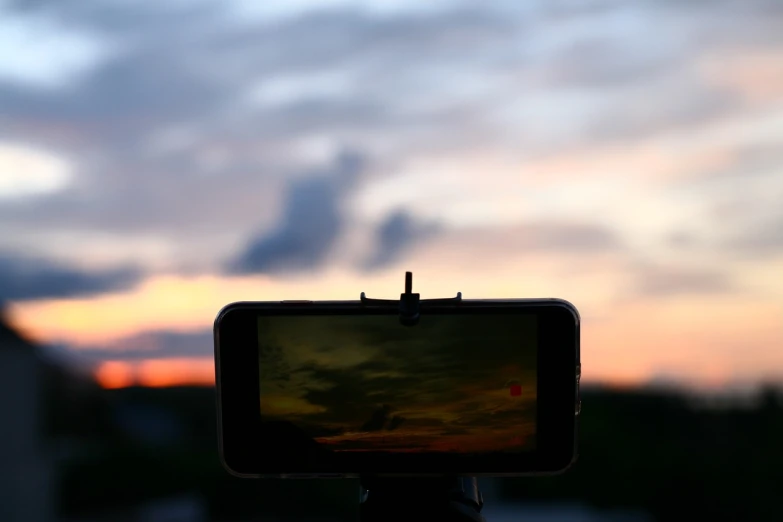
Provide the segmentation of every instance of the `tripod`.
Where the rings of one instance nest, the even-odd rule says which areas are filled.
[[[360,489],[360,522],[398,522],[408,520],[434,522],[486,522],[480,512],[483,506],[483,499],[475,477],[444,476],[432,478],[408,478],[362,477]],[[405,292],[401,294],[399,302],[394,300],[369,299],[361,293],[361,302],[365,305],[399,306],[400,321],[403,325],[412,326],[418,323],[420,295],[412,292],[412,272],[405,272]],[[435,299],[426,300],[429,303],[458,303],[462,300],[459,292],[455,298]]]
[[[486,522],[480,512],[483,506],[483,499],[475,477],[463,477],[446,476],[435,478],[387,478],[365,477],[361,479],[360,522],[390,522],[413,521],[442,522]]]

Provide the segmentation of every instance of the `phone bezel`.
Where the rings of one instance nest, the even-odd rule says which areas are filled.
[[[398,311],[394,306],[369,306],[357,301],[237,302],[222,308],[214,322],[214,339],[218,409],[218,438],[221,463],[230,473],[242,477],[355,477],[372,475],[395,476],[422,476],[446,474],[469,476],[515,476],[562,473],[577,459],[577,434],[580,405],[578,388],[581,371],[580,356],[580,319],[577,309],[569,302],[559,299],[496,299],[492,300],[465,300],[452,304],[430,304],[422,300],[420,314],[513,313],[537,314],[539,318],[538,338],[537,447],[535,451],[488,456],[438,455],[374,455],[374,462],[355,454],[340,454],[330,462],[322,461],[317,469],[301,469],[269,466],[259,442],[262,434],[260,417],[257,324],[258,315],[396,315]]]

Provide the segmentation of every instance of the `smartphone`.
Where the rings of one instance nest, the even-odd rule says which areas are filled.
[[[468,476],[514,476],[561,473],[576,460],[578,419],[581,407],[579,395],[580,363],[580,321],[577,309],[567,301],[556,299],[516,299],[508,300],[464,300],[454,303],[421,301],[419,319],[414,326],[402,325],[395,306],[373,306],[361,301],[238,302],[221,309],[214,325],[220,456],[225,469],[240,477],[328,477],[457,475]]]

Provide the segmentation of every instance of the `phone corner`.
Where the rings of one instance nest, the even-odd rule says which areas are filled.
[[[216,333],[218,331],[221,321],[231,312],[238,309],[242,308],[245,303],[240,301],[236,302],[233,302],[223,306],[218,312],[215,317],[213,324],[213,329]]]
[[[569,471],[575,466],[579,459],[579,452],[575,449],[571,459],[563,468],[555,472],[556,476],[557,475],[563,474]]]
[[[221,447],[219,454],[219,460],[221,465],[226,472],[230,475],[238,478],[249,479],[262,478],[261,474],[242,472],[237,470],[231,467],[231,466],[226,459]]]
[[[581,316],[579,311],[575,304],[565,299],[561,298],[550,298],[549,301],[551,305],[568,311],[573,317],[576,326],[579,326],[581,322]]]
[[[570,471],[576,464],[579,456],[578,451],[575,450],[573,454],[570,458],[566,464],[560,465],[553,469],[549,469],[535,474],[535,475],[540,476],[557,476],[562,475]]]

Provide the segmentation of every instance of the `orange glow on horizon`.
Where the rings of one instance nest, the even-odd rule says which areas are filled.
[[[212,358],[192,358],[153,359],[140,361],[136,363],[121,361],[107,361],[99,365],[95,372],[95,378],[104,389],[115,389],[133,386],[156,387],[187,386],[213,386],[215,382],[214,364]]]
[[[134,370],[131,364],[123,361],[106,361],[99,365],[95,373],[95,377],[100,386],[106,389],[114,389],[132,386],[135,383]]]
[[[12,322],[31,332],[42,342],[65,342],[74,347],[91,347],[115,342],[142,332],[159,330],[193,332],[211,328],[220,309],[231,302],[294,299],[332,300],[337,299],[358,300],[360,293],[369,289],[378,297],[398,297],[403,282],[402,269],[394,268],[371,277],[342,270],[330,271],[320,276],[286,280],[263,277],[229,277],[207,276],[199,277],[155,276],[131,291],[88,298],[10,303],[9,314]],[[414,289],[426,296],[450,296],[461,290],[465,298],[510,297],[518,295],[550,296],[541,294],[547,282],[557,283],[555,275],[542,273],[535,280],[519,282],[512,276],[519,275],[516,266],[508,266],[491,278],[468,279],[445,276],[441,267],[433,264],[434,268],[415,270]],[[601,285],[597,284],[578,291],[580,295],[588,296],[601,292]]]
[[[619,287],[607,292],[612,277],[556,278],[557,269],[546,270],[531,260],[535,277],[520,276],[512,261],[496,272],[477,278],[465,278],[457,268],[436,263],[421,263],[430,269],[414,270],[414,289],[426,297],[450,296],[460,289],[466,298],[518,296],[522,295],[561,296],[575,303],[582,316],[583,381],[630,388],[669,377],[686,379],[691,384],[714,387],[759,375],[783,376],[783,352],[777,349],[783,341],[780,298],[783,289],[772,266],[762,270],[756,264],[743,266],[744,281],[754,292],[717,295],[681,295],[668,297],[622,296]],[[399,296],[403,271],[398,267],[369,277],[338,270],[296,279],[197,277],[155,277],[129,293],[105,295],[96,298],[13,303],[8,312],[10,322],[41,343],[64,343],[77,350],[110,349],[129,336],[158,330],[187,333],[211,329],[216,313],[229,302],[243,300],[308,299],[357,299],[360,292],[371,289],[373,297]],[[214,373],[212,357],[198,359],[185,358],[143,362],[123,362],[121,350],[97,370],[96,377],[103,387],[143,386],[214,385]]]
[[[175,359],[162,359],[141,361],[137,369],[137,380],[139,385],[149,387],[166,387],[186,384],[191,385],[215,385],[215,372],[214,363],[211,358],[177,358]]]
[[[87,346],[113,342],[142,332],[161,329],[185,332],[209,328],[220,309],[231,301],[273,299],[280,295],[265,277],[226,278],[211,276],[191,277],[169,276],[154,276],[130,291],[83,298],[11,303],[8,310],[9,317],[14,324],[32,333],[42,342],[67,342],[74,346]],[[46,317],[46,322],[41,322],[40,317]]]

